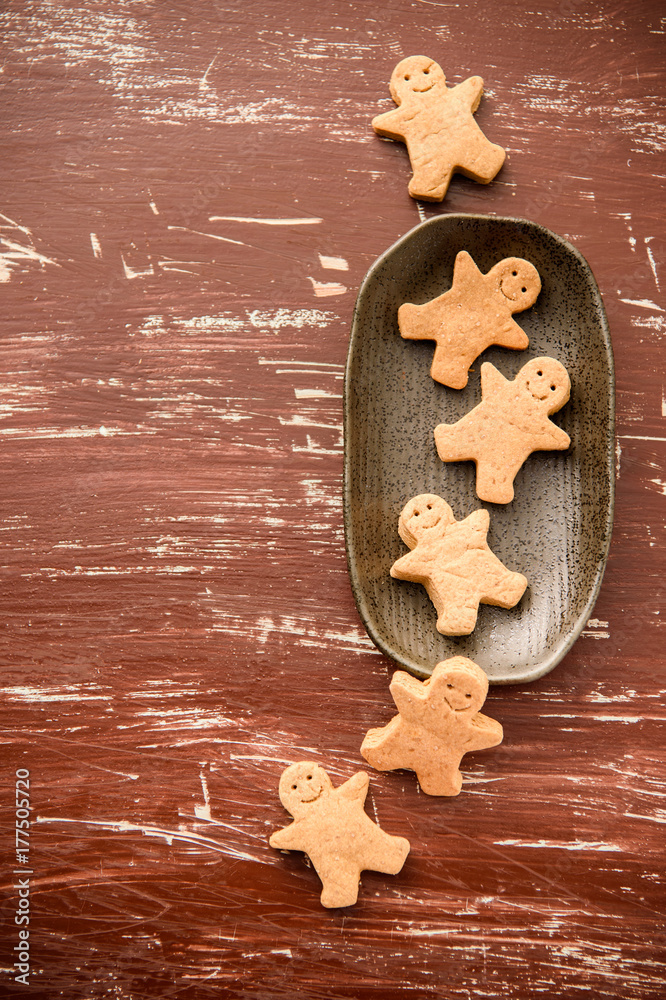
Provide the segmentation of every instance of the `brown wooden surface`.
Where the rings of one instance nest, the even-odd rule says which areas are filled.
[[[383,998],[656,998],[664,995],[663,611],[665,471],[664,10],[657,0],[624,5],[604,0],[472,3],[269,0],[250,2],[4,2],[1,12],[0,281],[1,663],[4,831],[2,995],[77,998]],[[491,689],[485,710],[505,726],[503,746],[465,758],[463,793],[444,801],[421,795],[411,773],[372,774],[368,810],[387,831],[409,837],[412,851],[400,876],[364,875],[358,905],[340,912],[319,907],[319,881],[300,855],[270,850],[267,836],[287,820],[276,794],[285,764],[306,757],[323,763],[337,784],[365,765],[358,750],[365,731],[391,717],[390,665],[365,636],[350,593],[342,527],[342,380],[354,297],[370,263],[421,219],[446,211],[524,216],[571,240],[594,270],[610,318],[617,372],[617,488],[614,539],[596,615],[563,663],[532,685]],[[476,119],[491,139],[508,149],[507,164],[488,188],[457,176],[443,205],[419,205],[408,196],[409,165],[404,145],[374,136],[369,119],[389,107],[388,78],[400,57],[422,52],[440,61],[451,84],[481,74],[487,90]],[[30,987],[15,982],[14,783],[18,768],[30,771]]]

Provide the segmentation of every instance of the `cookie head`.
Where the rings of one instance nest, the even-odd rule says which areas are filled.
[[[488,680],[483,670],[465,657],[454,657],[435,666],[431,682],[439,697],[446,702],[449,708],[456,713],[472,715],[479,711],[485,700],[488,689]]]
[[[327,772],[320,765],[310,762],[299,762],[288,767],[282,774],[279,785],[279,797],[286,810],[296,819],[306,815],[311,805],[329,793],[332,788],[332,784]]]
[[[411,499],[402,510],[399,521],[399,534],[407,544],[415,545],[419,541],[426,539],[430,535],[437,536],[448,526],[454,523],[455,519],[451,507],[443,498],[433,494],[422,494]]]
[[[445,87],[445,76],[440,66],[431,59],[425,56],[410,56],[399,63],[394,70],[390,82],[390,93],[398,105],[413,95],[423,94],[440,87]]]
[[[506,258],[494,266],[489,273],[493,278],[501,295],[511,307],[512,312],[522,311],[533,305],[537,298],[541,289],[541,282],[537,269],[529,262],[520,258]]]
[[[563,365],[554,359],[541,357],[531,361],[523,367],[516,377],[516,382],[520,384],[533,400],[542,405],[549,414],[558,410],[568,401],[570,393],[570,382],[568,374]]]

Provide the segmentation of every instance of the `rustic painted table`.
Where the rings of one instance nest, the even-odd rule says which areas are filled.
[[[2,995],[74,998],[460,998],[654,998],[664,996],[663,580],[666,473],[664,154],[664,9],[657,0],[621,5],[605,0],[471,3],[272,0],[173,2],[8,0],[2,5],[0,244],[1,679],[4,834]],[[372,645],[360,621],[349,585],[342,522],[342,384],[354,299],[370,263],[421,220],[450,211],[526,217],[571,241],[593,268],[610,321],[617,373],[616,516],[608,567],[593,617],[565,660],[536,683],[491,688],[485,711],[504,725],[503,746],[465,757],[463,793],[450,800],[424,796],[410,772],[372,773],[368,811],[386,830],[409,837],[413,849],[400,876],[365,873],[357,906],[340,911],[320,907],[318,879],[301,854],[272,851],[266,838],[288,820],[276,793],[285,764],[305,758],[321,762],[338,784],[366,765],[358,752],[364,732],[391,717],[390,661]],[[486,82],[477,122],[509,154],[504,168],[487,188],[457,175],[442,204],[416,203],[406,192],[411,170],[404,145],[375,136],[369,120],[392,106],[387,81],[399,58],[416,52],[439,60],[451,85],[478,73]]]

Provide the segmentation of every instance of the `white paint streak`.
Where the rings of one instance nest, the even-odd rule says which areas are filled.
[[[167,227],[170,230],[176,230],[191,233],[189,234],[197,235],[242,246],[248,246],[244,242],[214,234],[207,233],[190,229],[187,227],[171,225]]]
[[[582,631],[581,635],[597,639],[606,639],[610,638],[610,633],[607,631],[598,631],[601,629],[608,629],[610,623],[594,619],[589,619],[587,623],[588,628]]]
[[[655,479],[649,480],[649,482],[656,484],[662,494],[666,495],[666,481],[661,480],[657,478]]]
[[[8,250],[0,250],[0,281],[6,282],[10,279],[13,267],[22,262],[36,262],[42,264],[48,264],[58,267],[62,266],[52,259],[38,252],[31,246],[26,246],[0,235],[0,247],[4,246]]]
[[[131,267],[127,264],[123,255],[121,253],[121,258],[123,266],[125,277],[130,280],[140,277],[144,277],[154,275],[155,271],[151,263],[148,268],[140,269],[136,269]]]
[[[620,301],[626,304],[634,305],[642,308],[653,309],[659,312],[664,312],[664,309],[649,299],[636,300],[625,298],[621,298]]]
[[[142,428],[131,430],[116,427],[112,428],[85,427],[78,426],[69,428],[51,427],[44,427],[27,430],[19,427],[14,428],[6,427],[0,428],[0,436],[16,439],[28,438],[32,440],[43,439],[65,439],[86,438],[117,436],[124,437],[158,433],[154,430]]]
[[[319,258],[322,268],[327,269],[345,271],[349,271],[349,265],[345,258],[339,257],[326,256],[319,253]]]
[[[195,804],[194,811],[196,817],[203,820],[212,821],[210,803],[210,795],[205,775],[202,771],[200,774],[200,778],[204,800],[204,805]]]
[[[312,217],[290,218],[270,218],[248,217],[222,216],[210,216],[208,221],[233,221],[245,223],[251,223],[275,226],[286,226],[308,224],[319,224],[323,222],[323,218]]]
[[[268,328],[276,330],[286,327],[293,327],[299,329],[310,326],[324,328],[337,319],[336,314],[323,312],[315,309],[309,309],[289,310],[283,307],[274,312],[263,312],[256,310],[248,314],[249,322],[256,328]],[[259,363],[272,363],[264,362]]]
[[[347,292],[347,287],[340,283],[332,282],[321,282],[309,276],[308,277],[312,284],[313,290],[316,297],[326,297],[344,294]]]
[[[90,240],[93,254],[96,259],[102,259],[102,250],[100,241],[97,235],[93,231],[90,234]]]
[[[646,247],[646,251],[648,259],[653,275],[657,289],[660,290],[660,286],[658,277],[657,272],[656,265],[652,251],[649,245],[649,241],[651,237],[645,238]]]
[[[49,702],[71,702],[107,700],[109,695],[100,687],[93,683],[58,685],[38,687],[22,685],[0,688],[0,694],[6,695],[11,701],[21,701],[30,703]]]
[[[517,839],[509,839],[494,842],[496,846],[514,846],[532,848],[543,848],[574,851],[622,852],[622,848],[614,844],[609,844],[602,842],[587,842],[583,841],[563,842],[543,839],[536,841],[524,841]]]
[[[666,441],[666,437],[639,436],[635,435],[621,435],[620,437],[625,440],[632,440],[653,441],[662,442]]]
[[[38,816],[33,822],[40,823],[68,823],[100,827],[121,833],[132,832],[138,832],[145,836],[163,838],[170,846],[174,841],[179,841],[208,849],[226,855],[235,859],[255,862],[260,859],[228,845],[223,845],[213,840],[189,831],[182,826],[176,830],[154,826],[147,824],[138,824],[125,820],[103,820],[71,819],[63,817]]]
[[[342,394],[337,394],[321,389],[303,389],[295,388],[294,392],[297,399],[314,398],[321,398],[342,399]]]

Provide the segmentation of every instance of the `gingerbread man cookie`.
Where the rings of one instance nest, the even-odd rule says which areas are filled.
[[[427,795],[458,795],[463,784],[459,767],[463,754],[499,745],[503,737],[502,725],[480,713],[488,691],[488,680],[483,670],[470,660],[460,655],[437,664],[430,678],[422,682],[404,671],[395,671],[389,687],[399,713],[385,727],[369,730],[361,746],[361,753],[372,766],[383,771],[404,768],[415,771],[421,788]]]
[[[400,536],[411,550],[396,561],[390,569],[391,577],[423,584],[438,613],[437,630],[444,635],[469,635],[476,625],[479,602],[509,608],[516,605],[526,589],[527,581],[522,574],[509,571],[489,548],[486,537],[489,527],[489,513],[478,509],[461,521],[456,520],[448,503],[436,494],[422,494],[409,501],[400,515],[398,528]]]
[[[481,183],[488,184],[499,171],[505,159],[505,150],[489,142],[474,120],[473,113],[477,110],[483,91],[482,77],[471,77],[453,88],[447,87],[443,71],[437,63],[425,56],[411,56],[401,61],[394,70],[390,82],[390,93],[398,107],[374,118],[372,124],[377,134],[402,141],[406,143],[413,171],[408,190],[412,197],[430,201],[440,201],[444,198],[453,173],[458,172]]]
[[[271,835],[269,842],[273,848],[303,851],[308,855],[324,886],[320,897],[323,907],[343,907],[353,905],[357,901],[361,871],[368,869],[388,874],[396,874],[401,870],[411,846],[405,838],[390,835],[381,830],[363,810],[369,783],[367,772],[358,772],[342,785],[335,789],[326,770],[316,763],[300,762],[288,766],[280,778],[279,795],[284,808],[295,818],[293,823]]]
[[[476,493],[481,500],[497,503],[509,503],[514,497],[513,479],[529,455],[536,450],[566,450],[570,444],[570,436],[548,419],[549,415],[557,411],[569,400],[570,380],[565,368],[557,360],[541,357],[528,362],[519,372],[513,381],[508,380],[488,361],[481,366],[482,402],[453,425],[439,424],[433,432],[439,457],[445,462],[471,460],[476,463]]]
[[[398,310],[398,322],[401,335],[404,339],[436,341],[436,346],[431,371],[433,379],[451,388],[461,389],[467,384],[469,367],[488,346],[495,345],[516,350],[525,349],[529,343],[528,337],[512,317],[514,313],[523,311],[533,305],[541,289],[540,276],[532,264],[520,258],[507,258],[494,265],[487,274],[483,274],[467,251],[460,251],[455,258],[452,286],[448,291],[421,306],[405,302]]]

